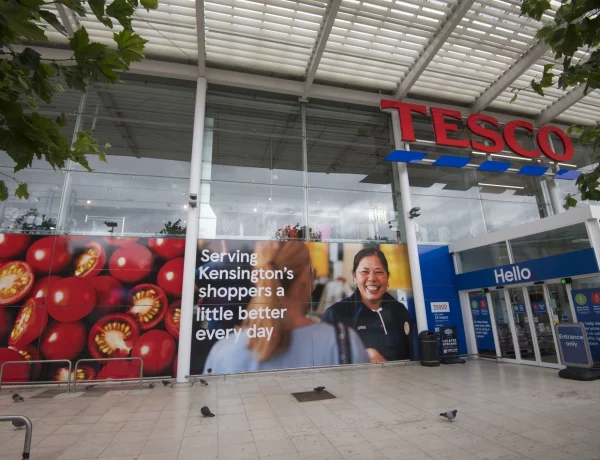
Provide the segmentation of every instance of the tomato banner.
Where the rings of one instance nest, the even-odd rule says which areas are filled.
[[[67,359],[73,362],[85,358],[138,357],[144,360],[144,376],[172,376],[176,365],[183,272],[184,237],[156,238],[78,236],[44,236],[21,234],[0,234],[0,362],[15,361]],[[69,373],[66,364],[48,363],[32,365],[7,365],[4,370],[3,381],[65,381]],[[77,380],[132,378],[139,376],[139,361],[91,362],[78,367]]]

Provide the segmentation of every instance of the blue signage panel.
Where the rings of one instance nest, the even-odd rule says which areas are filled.
[[[591,368],[593,365],[584,326],[579,323],[563,323],[556,325],[556,329],[559,347],[563,364],[567,366]]]
[[[518,314],[522,313],[526,313],[526,308],[525,304],[512,304],[513,311]]]
[[[502,286],[529,282],[534,281],[561,278],[598,272],[598,266],[593,248],[563,254],[487,269],[460,274],[455,277],[459,290],[465,290],[496,286]]]
[[[600,287],[593,289],[572,290],[571,293],[578,322],[582,323],[585,327],[593,360],[599,363],[600,359]]]
[[[537,313],[547,313],[546,305],[545,302],[532,302],[532,309],[534,314]]]
[[[476,297],[469,297],[477,345],[479,350],[495,350],[495,344],[493,336],[493,332],[489,307],[486,296],[480,296]]]

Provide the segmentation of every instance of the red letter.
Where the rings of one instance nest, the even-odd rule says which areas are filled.
[[[564,162],[570,160],[574,155],[574,149],[571,139],[560,129],[553,126],[545,126],[538,130],[536,138],[538,145],[544,154],[548,157],[558,162]],[[549,136],[550,132],[556,134],[562,144],[563,150],[563,155],[558,155],[553,149],[549,141]]]
[[[458,120],[462,120],[461,112],[456,111],[431,107],[431,113],[433,122],[435,141],[436,139],[436,144],[450,147],[469,148],[469,139],[449,139],[447,136],[447,132],[458,132],[458,125],[444,122],[444,115]]]
[[[530,158],[536,158],[540,156],[540,152],[539,149],[531,150],[527,150],[520,145],[516,139],[515,134],[515,130],[518,128],[522,128],[533,133],[534,129],[532,124],[528,122],[520,120],[513,120],[506,124],[504,128],[503,135],[505,141],[509,148],[514,152],[519,155]]]
[[[405,103],[396,101],[384,100],[380,100],[380,106],[381,110],[394,108],[398,110],[399,115],[402,140],[404,142],[415,142],[416,140],[412,119],[412,113],[413,111],[423,115],[427,115],[427,110],[426,106]]]
[[[479,121],[484,121],[498,128],[499,126],[498,121],[493,117],[481,114],[473,114],[468,117],[467,122],[468,129],[474,134],[488,140],[492,141],[492,145],[488,145],[481,143],[476,140],[471,140],[471,145],[473,149],[488,153],[500,153],[504,148],[504,142],[501,135],[497,132],[487,128],[483,125],[476,123]]]

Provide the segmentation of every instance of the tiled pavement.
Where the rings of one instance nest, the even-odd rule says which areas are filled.
[[[27,400],[16,405],[11,399],[12,390],[5,387],[0,395],[0,414],[26,414],[34,423],[32,460],[79,459],[148,460],[240,460],[268,458],[272,460],[377,460],[381,459],[430,460],[600,459],[600,382],[578,382],[559,379],[555,370],[471,360],[467,364],[427,368],[416,365],[392,365],[332,370],[315,370],[209,378],[209,386],[177,389],[165,388],[159,383],[156,388],[137,391],[115,386],[105,393],[99,385],[87,394],[68,397],[61,395],[46,399],[30,397],[44,389],[18,390]],[[9,422],[0,425],[0,460],[19,459],[25,430],[15,430]],[[339,398],[320,402],[297,403],[290,393],[309,390],[318,385],[324,385]],[[455,408],[460,410],[456,421],[448,422],[439,417],[439,412]],[[201,418],[199,410],[206,404],[218,415],[213,418]]]

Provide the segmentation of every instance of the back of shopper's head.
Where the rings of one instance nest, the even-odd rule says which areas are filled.
[[[270,241],[257,243],[255,249],[257,257],[257,265],[254,269],[264,269],[264,274],[254,286],[260,290],[258,295],[251,300],[247,308],[248,311],[268,308],[273,309],[287,309],[282,318],[246,319],[242,326],[247,328],[255,325],[259,328],[274,327],[270,341],[264,338],[251,338],[247,346],[258,358],[260,362],[268,361],[275,353],[285,350],[289,342],[290,332],[294,325],[294,319],[305,315],[310,306],[311,282],[309,250],[303,242],[289,242],[283,243]],[[271,295],[265,295],[268,287]],[[279,297],[281,293],[283,289],[284,295]]]

